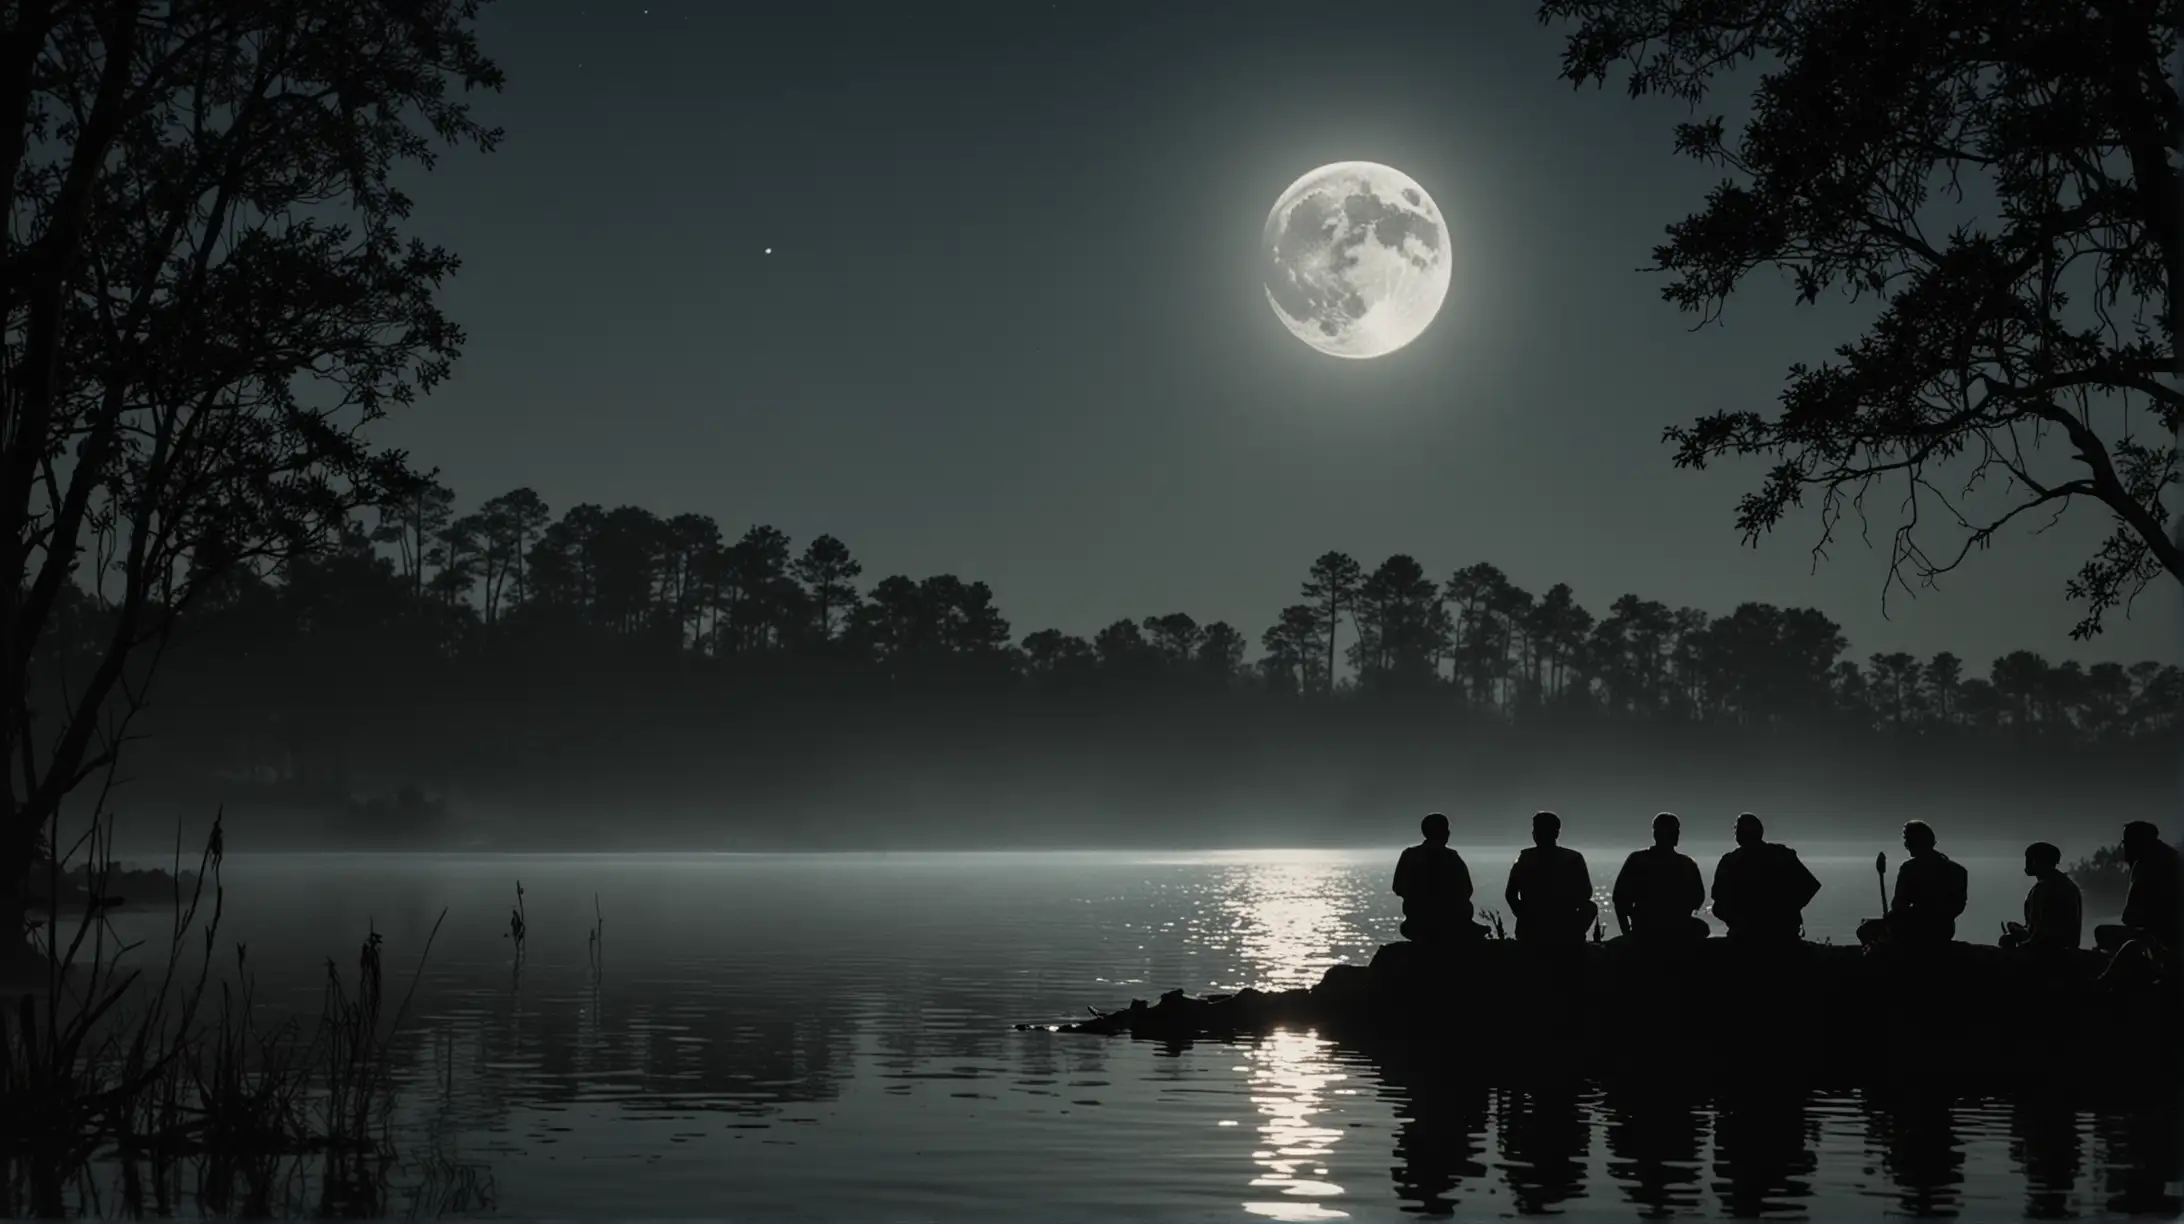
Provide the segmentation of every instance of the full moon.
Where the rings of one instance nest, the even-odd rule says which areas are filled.
[[[1443,304],[1449,285],[1448,232],[1438,206],[1417,182],[1398,170],[1377,163],[1356,161],[1327,164],[1300,177],[1283,192],[1266,218],[1262,240],[1263,282],[1270,307],[1291,333],[1324,354],[1353,359],[1380,357],[1409,345],[1429,326]]]

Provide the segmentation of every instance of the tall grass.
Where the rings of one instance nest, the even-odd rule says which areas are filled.
[[[77,847],[53,853],[53,872],[79,849],[91,863],[80,911],[65,938],[59,899],[41,933],[45,983],[0,1009],[0,1216],[170,1212],[185,1195],[213,1214],[275,1214],[306,1207],[296,1196],[315,1180],[322,1210],[378,1210],[357,1197],[378,1192],[394,1159],[390,1122],[394,1091],[388,1044],[402,1024],[445,913],[434,923],[400,1004],[387,1014],[381,934],[370,930],[348,972],[329,957],[318,1018],[262,1023],[245,944],[234,944],[234,974],[213,976],[223,906],[224,833],[217,816],[186,891],[176,842],[172,920],[163,965],[151,975],[127,963],[140,944],[121,941],[108,920],[107,879],[114,869],[108,823],[96,822]],[[491,1188],[475,1171],[453,1166],[424,1174],[471,1210]],[[102,1201],[117,1181],[119,1202]]]

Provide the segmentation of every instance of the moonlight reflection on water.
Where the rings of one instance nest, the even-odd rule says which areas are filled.
[[[1345,1131],[1319,1122],[1329,1088],[1349,1078],[1326,1058],[1330,1045],[1312,1034],[1281,1031],[1252,1045],[1247,1062],[1251,1101],[1265,1120],[1258,1126],[1263,1145],[1251,1153],[1261,1171],[1250,1182],[1251,1190],[1281,1194],[1283,1199],[1246,1201],[1243,1210],[1258,1217],[1297,1222],[1343,1218],[1348,1215],[1321,1202],[1344,1195],[1343,1187],[1328,1179],[1334,1146],[1342,1139]]]
[[[1390,849],[1354,853],[642,856],[596,858],[231,857],[221,944],[248,942],[262,1002],[315,1010],[327,955],[344,955],[370,926],[386,935],[389,977],[405,980],[440,907],[449,911],[397,1049],[397,1138],[409,1158],[484,1167],[504,1215],[1027,1218],[1065,1204],[1070,1215],[1299,1220],[1388,1217],[1399,1210],[1501,1214],[1519,1207],[1625,1218],[1634,1206],[1711,1214],[1788,1210],[1828,1219],[1932,1207],[1971,1216],[2088,1215],[2175,1203],[2176,1110],[2096,1111],[2062,1100],[1887,1101],[1861,1094],[1652,1099],[1613,1085],[1493,1085],[1480,1050],[1361,1051],[1297,1030],[1237,1043],[1174,1045],[1009,1030],[1011,1022],[1062,1019],[1163,991],[1308,986],[1335,962],[1363,963],[1398,924]],[[1807,854],[1825,888],[1811,915],[1816,934],[1846,934],[1874,903],[1870,848]],[[1968,936],[2017,911],[2023,887],[2013,856],[1961,854],[1974,873]],[[1515,848],[1465,848],[1482,902],[1497,904]],[[519,973],[500,934],[516,877],[527,886],[530,949]],[[586,955],[596,892],[611,933],[600,965]],[[1585,846],[1599,885],[1622,855]]]
[[[1242,972],[1226,988],[1286,989],[1314,985],[1329,966],[1349,960],[1369,934],[1356,920],[1370,909],[1370,898],[1362,896],[1358,874],[1329,861],[1275,861],[1233,865],[1220,869],[1208,886],[1215,899],[1204,932],[1209,945],[1225,938],[1236,953]]]

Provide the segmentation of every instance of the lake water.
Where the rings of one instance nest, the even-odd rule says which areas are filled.
[[[1407,1213],[1867,1217],[1888,1213],[2003,1218],[2175,1210],[2180,1134],[2176,1109],[2096,1114],[2054,1102],[1747,1095],[1704,1101],[1576,1083],[1519,1089],[1483,1086],[1460,1062],[1433,1072],[1379,1064],[1303,1031],[1177,1050],[1121,1039],[1010,1030],[1164,991],[1302,986],[1396,937],[1391,848],[1369,853],[548,856],[238,856],[229,858],[223,943],[246,941],[262,998],[314,1009],[327,956],[350,968],[368,925],[385,935],[389,995],[400,995],[437,914],[448,915],[422,975],[401,1047],[401,1130],[410,1187],[387,1210],[464,1210],[528,1216],[708,1216],[747,1219],[1384,1219]],[[1826,887],[1808,915],[1810,933],[1843,940],[1879,903],[1870,847],[1805,853]],[[1981,939],[2018,910],[2025,884],[2013,857],[1968,856],[1973,894],[1959,934]],[[1483,902],[1498,902],[1513,848],[1467,851]],[[519,877],[525,889],[529,948],[519,968],[504,933]],[[1588,853],[1603,888],[1622,853]],[[605,920],[599,964],[588,953],[596,907]],[[1691,846],[1708,872],[1722,847]]]

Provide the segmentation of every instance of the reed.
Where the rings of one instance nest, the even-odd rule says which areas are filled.
[[[129,963],[141,943],[120,940],[100,902],[113,869],[109,823],[99,822],[74,848],[87,856],[85,899],[67,932],[58,906],[40,938],[45,982],[0,1009],[0,1216],[105,1213],[101,1187],[118,1181],[122,1210],[167,1212],[185,1195],[210,1214],[274,1214],[309,1206],[299,1195],[313,1157],[321,1158],[322,1193],[353,1197],[356,1170],[393,1163],[390,1116],[395,1091],[388,1047],[404,1020],[445,913],[434,923],[400,1004],[387,1014],[381,934],[369,930],[349,976],[330,957],[317,1021],[262,1021],[246,944],[234,944],[233,974],[214,977],[223,907],[224,831],[217,815],[192,877],[182,872],[177,838],[174,907],[163,964],[150,974]]]

